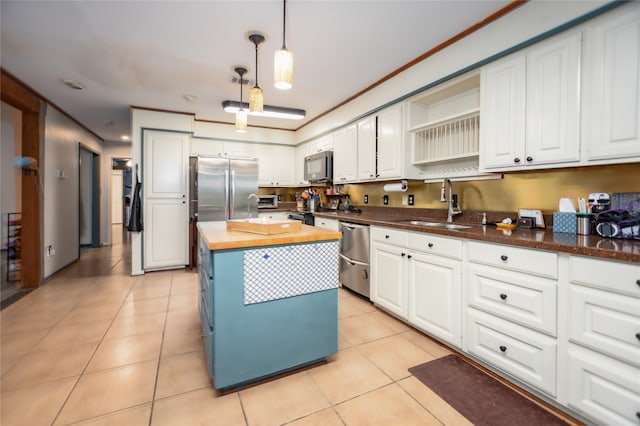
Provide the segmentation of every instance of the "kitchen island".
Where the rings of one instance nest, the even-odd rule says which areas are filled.
[[[269,377],[321,361],[338,350],[338,256],[340,233],[304,225],[298,232],[267,235],[227,230],[226,222],[204,222],[198,224],[199,236],[199,268],[201,288],[199,308],[208,367],[216,389],[229,390]]]

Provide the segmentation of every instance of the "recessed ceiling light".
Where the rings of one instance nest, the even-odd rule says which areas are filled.
[[[68,87],[77,90],[81,90],[85,88],[84,84],[78,81],[74,80],[69,80],[67,79],[62,82]]]
[[[195,102],[196,98],[196,96],[192,95],[183,95],[183,97],[187,102],[191,103]]]
[[[126,141],[130,140],[130,136],[128,135],[123,135],[119,138],[121,138],[121,140],[125,140]]]

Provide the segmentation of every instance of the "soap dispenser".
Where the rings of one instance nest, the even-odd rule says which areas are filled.
[[[348,195],[347,195],[345,200],[344,209],[345,211],[349,211],[350,209],[350,200]]]

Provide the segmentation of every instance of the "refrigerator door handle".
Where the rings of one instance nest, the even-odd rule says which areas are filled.
[[[235,213],[235,170],[231,170],[230,173],[230,182],[228,186],[230,192],[229,205],[230,213],[228,217],[234,217]]]
[[[225,211],[225,217],[228,218],[230,217],[230,205],[229,201],[230,197],[229,191],[230,193],[230,186],[229,182],[230,178],[229,174],[229,170],[225,170],[225,198],[226,202]]]

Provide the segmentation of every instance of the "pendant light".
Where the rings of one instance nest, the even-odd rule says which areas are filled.
[[[283,0],[283,39],[282,48],[275,52],[274,61],[274,84],[277,89],[286,90],[292,88],[293,72],[293,53],[286,48],[285,36],[286,18],[286,0]]]
[[[250,89],[249,108],[249,112],[262,112],[263,110],[264,99],[262,90],[259,86],[258,79],[258,45],[266,39],[261,35],[256,33],[249,35],[249,39],[254,43],[255,47],[255,58],[256,74],[255,85]]]
[[[242,96],[243,76],[247,71],[247,69],[242,67],[236,67],[235,70],[240,76],[239,80],[240,88],[240,103],[241,107],[236,113],[235,119],[235,123],[236,131],[244,133],[247,128],[247,111],[243,108]]]

